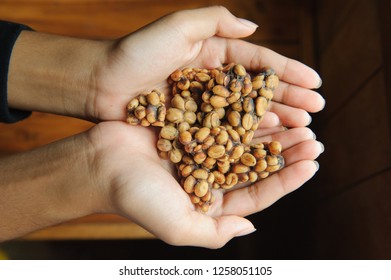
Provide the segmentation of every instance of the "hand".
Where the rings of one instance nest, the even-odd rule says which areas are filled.
[[[311,119],[307,112],[316,112],[322,109],[324,105],[324,100],[320,95],[309,89],[320,86],[321,80],[315,71],[299,62],[282,56],[268,49],[237,39],[251,35],[256,29],[256,25],[245,20],[236,18],[226,9],[222,7],[211,7],[201,9],[181,11],[167,16],[117,41],[111,43],[103,59],[97,68],[95,80],[98,84],[98,90],[87,108],[93,118],[101,120],[123,120],[127,117],[125,109],[129,100],[142,92],[157,88],[169,94],[166,82],[167,77],[176,69],[187,67],[213,68],[225,63],[234,62],[243,64],[247,69],[257,72],[264,66],[269,66],[275,69],[282,81],[276,93],[274,102],[262,125],[274,126],[280,123],[288,127],[307,126]]]
[[[220,190],[214,190],[215,200],[207,214],[199,212],[190,201],[189,197],[175,179],[176,171],[168,161],[162,160],[157,156],[156,145],[157,133],[149,128],[130,126],[122,122],[103,122],[94,127],[89,133],[89,138],[96,151],[95,159],[91,168],[95,177],[94,181],[100,183],[106,190],[108,201],[105,205],[111,205],[106,211],[122,215],[137,223],[167,243],[177,245],[189,245],[216,248],[220,247],[234,237],[251,233],[255,230],[251,222],[242,217],[258,212],[266,208],[283,196],[296,189],[313,176],[317,169],[317,164],[312,161],[323,151],[320,143],[314,140],[314,135],[309,128],[299,128],[278,132],[272,135],[261,135],[254,140],[258,142],[275,140],[280,141],[285,148],[283,154],[286,160],[286,167],[278,173],[271,176],[248,187],[230,191],[224,195]]]

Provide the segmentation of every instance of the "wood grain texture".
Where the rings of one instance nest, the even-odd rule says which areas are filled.
[[[370,76],[382,66],[382,61],[381,42],[379,26],[377,5],[376,1],[359,1],[345,21],[345,23],[335,35],[329,45],[320,55],[320,69],[322,73],[323,82],[322,91],[327,101],[327,110],[321,114],[322,120],[326,121],[329,118],[349,99],[354,98],[354,94],[362,87]],[[362,19],[365,14],[365,20]]]
[[[321,196],[326,196],[333,195],[369,176],[391,166],[391,143],[388,119],[388,110],[387,106],[383,72],[380,71],[343,107],[322,129],[318,135],[319,139],[324,143],[326,149],[324,154],[320,159],[321,168],[318,174],[318,179],[324,187],[321,191]]]
[[[316,224],[316,235],[323,238],[316,242],[315,249],[317,257],[321,259],[391,259],[391,204],[389,200],[391,196],[391,190],[390,186],[391,176],[391,171],[389,170],[358,185],[354,188],[343,193],[333,199],[322,204],[316,210],[318,218],[315,222]]]

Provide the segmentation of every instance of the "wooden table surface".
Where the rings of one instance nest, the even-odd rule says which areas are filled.
[[[259,24],[260,28],[247,40],[269,47],[287,56],[302,60],[308,64],[312,64],[312,22],[307,8],[309,1],[305,0],[301,1],[279,0],[272,1],[252,0],[247,1],[227,0],[198,0],[188,1],[170,0],[166,1],[150,0],[35,0],[28,1],[18,0],[0,0],[0,19],[12,21],[26,24],[38,31],[42,32],[94,39],[113,39],[131,32],[154,20],[168,13],[178,10],[218,4],[226,6],[237,16],[249,19]],[[89,128],[94,124],[84,121],[67,117],[35,112],[30,118],[15,124],[0,124],[0,157],[5,155],[29,150],[80,132]],[[151,234],[128,220],[114,215],[93,215],[56,226],[38,231],[22,238],[27,240],[58,239],[108,239],[131,238],[154,238]]]

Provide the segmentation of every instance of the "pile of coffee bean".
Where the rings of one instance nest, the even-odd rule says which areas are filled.
[[[190,196],[192,202],[206,212],[214,199],[211,189],[230,189],[239,183],[252,182],[268,177],[270,173],[280,170],[284,165],[284,160],[281,154],[282,147],[279,142],[274,141],[269,143],[251,144],[255,132],[267,109],[280,80],[271,68],[264,68],[258,74],[251,76],[241,64],[232,63],[215,69],[187,68],[173,72],[168,79],[172,92],[171,107],[166,110],[164,94],[156,90],[131,100],[127,107],[128,115],[127,122],[134,125],[140,124],[144,126],[161,126],[157,147],[160,157],[167,159],[176,164],[181,185]]]

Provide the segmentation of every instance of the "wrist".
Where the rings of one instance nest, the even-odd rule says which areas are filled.
[[[86,119],[93,117],[89,107],[97,89],[94,72],[105,49],[105,43],[97,41],[45,34],[28,31],[23,31],[15,43],[10,62],[8,80],[8,103],[11,108],[33,111],[39,111],[64,115]]]

